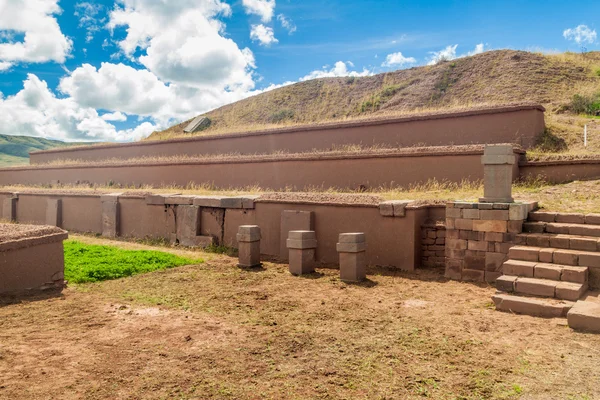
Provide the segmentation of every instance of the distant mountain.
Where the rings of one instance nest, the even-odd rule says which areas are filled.
[[[60,141],[26,136],[20,136],[0,135],[0,167],[21,165],[25,165],[29,164],[29,152],[54,148],[71,146],[84,144],[88,143],[69,143]]]

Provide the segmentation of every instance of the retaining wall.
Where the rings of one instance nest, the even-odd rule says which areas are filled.
[[[292,189],[299,190],[315,187],[349,189],[405,186],[426,182],[432,179],[457,183],[466,180],[474,181],[484,179],[481,164],[482,150],[435,151],[428,150],[412,153],[403,152],[387,154],[355,155],[308,157],[291,157],[283,156],[264,158],[249,157],[227,161],[201,161],[197,162],[61,166],[37,167],[21,167],[0,169],[0,185],[10,185],[14,184],[31,185],[49,184],[57,181],[63,184],[89,183],[104,185],[111,183],[125,186],[146,185],[157,187],[168,185],[209,184],[217,188],[237,188],[255,185],[272,190]],[[514,177],[518,177],[518,164],[515,163]],[[521,152],[515,150],[517,161]]]
[[[348,232],[365,232],[367,237],[367,260],[369,264],[389,266],[404,270],[412,270],[420,265],[422,260],[421,227],[427,219],[443,219],[443,209],[438,206],[406,207],[404,216],[384,216],[378,205],[321,204],[301,202],[245,199],[243,208],[239,205],[227,206],[212,203],[214,199],[209,197],[191,196],[210,206],[199,206],[200,216],[199,235],[213,237],[214,243],[237,247],[236,235],[239,225],[258,224],[262,229],[261,253],[282,260],[287,259],[287,251],[282,251],[284,241],[289,230],[302,229],[313,229],[317,232],[318,246],[316,252],[316,261],[326,264],[338,264],[336,245],[339,233]],[[60,217],[57,222],[62,228],[75,232],[103,233],[103,214],[102,201],[105,196],[98,195],[31,193],[0,193],[0,203],[7,199],[16,198],[16,213],[13,217],[4,215],[4,219],[15,219],[18,223],[37,224],[47,224],[47,211],[54,200],[60,200]],[[125,237],[174,239],[177,210],[183,205],[165,204],[165,200],[159,201],[163,196],[146,197],[134,196],[117,196],[118,215],[115,219],[117,235]],[[287,218],[290,212],[293,219]]]
[[[336,146],[353,145],[399,147],[510,143],[518,144],[527,149],[534,145],[536,137],[544,131],[544,108],[539,105],[516,105],[446,113],[407,116],[400,118],[327,124],[295,127],[257,132],[206,136],[169,140],[55,149],[30,153],[30,164],[45,163],[60,159],[78,159],[86,161],[95,161],[116,158],[124,159],[144,157],[239,153],[244,154],[266,154],[278,151],[294,153],[331,149]]]
[[[551,183],[564,183],[576,180],[596,179],[600,177],[600,160],[563,160],[559,161],[545,161],[521,163],[519,167],[521,179],[534,179],[539,178]]]

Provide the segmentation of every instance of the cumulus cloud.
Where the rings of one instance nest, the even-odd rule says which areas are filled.
[[[124,114],[120,112],[115,112],[113,113],[108,113],[104,114],[101,118],[106,121],[118,121],[123,122],[127,120],[127,116]]]
[[[64,140],[68,141],[79,140],[99,141],[108,140],[125,140],[138,139],[151,133],[157,126],[149,123],[143,124],[134,129],[124,130],[118,130],[111,124],[102,119],[94,108],[81,106],[72,98],[57,98],[49,89],[46,83],[33,74],[29,74],[23,84],[23,89],[14,95],[4,98],[0,95],[0,133],[12,135],[24,135]]]
[[[416,63],[416,59],[412,57],[406,57],[400,52],[395,52],[397,53],[388,54],[385,61],[382,63],[382,67],[387,67],[398,66],[400,67]]]
[[[260,16],[262,22],[266,23],[272,20],[276,3],[275,0],[241,0],[247,14],[252,14]]]
[[[280,23],[283,28],[287,30],[290,35],[296,32],[297,28],[296,26],[291,19],[287,17],[283,14],[278,14],[277,19]]]
[[[258,41],[261,45],[265,46],[269,46],[274,43],[278,43],[278,40],[275,38],[273,29],[260,24],[258,25],[252,25],[251,27],[250,38],[254,41]]]
[[[360,72],[356,71],[351,71],[348,69],[349,63],[341,61],[337,61],[331,69],[329,66],[325,66],[320,70],[316,70],[301,78],[300,77],[300,81],[304,81],[312,79],[322,78],[329,77],[346,77],[344,76],[359,77],[373,75],[373,72],[366,69]]]
[[[474,49],[464,54],[457,55],[457,51],[458,45],[449,45],[443,49],[439,51],[435,52],[430,52],[430,57],[427,65],[432,65],[436,64],[441,61],[446,60],[446,61],[464,57],[471,56],[482,53],[486,51],[486,45],[481,43],[476,45]]]
[[[587,25],[582,24],[574,28],[570,28],[563,31],[563,37],[568,40],[574,41],[579,45],[586,43],[591,44],[595,42],[597,38],[597,34],[595,30],[590,29]]]
[[[3,71],[17,63],[25,62],[30,63],[39,63],[51,61],[59,63],[64,63],[72,48],[72,41],[63,34],[55,16],[61,12],[56,0],[0,0],[0,33],[4,33],[4,40],[0,45],[0,65]],[[11,31],[24,34],[22,42],[10,38]]]

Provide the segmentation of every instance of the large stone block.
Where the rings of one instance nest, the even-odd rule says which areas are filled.
[[[103,201],[102,204],[102,236],[112,238],[119,236],[119,227],[120,223],[119,218],[119,209],[120,211],[119,203],[115,201]]]
[[[16,197],[12,197],[4,199],[3,203],[2,216],[3,219],[9,221],[16,221],[17,215],[16,216],[17,208],[17,202],[18,198]]]
[[[360,282],[366,278],[366,237],[364,233],[343,233],[339,235],[338,243],[336,247],[339,254],[340,266],[340,277],[342,281],[351,282]],[[437,246],[430,246],[431,248],[435,248]]]
[[[191,205],[178,205],[176,208],[176,237],[179,244],[183,246],[192,247],[196,247],[200,244],[205,244],[207,240],[211,243],[214,241],[207,239],[213,237],[207,235],[200,239],[200,227],[201,223],[200,218],[200,211],[199,207]]]
[[[512,193],[513,165],[516,161],[513,149],[511,145],[486,145],[482,159],[482,163],[484,166],[484,197],[480,199],[481,202],[492,203],[513,203]]]
[[[487,232],[498,232],[502,233],[507,232],[508,228],[508,223],[504,220],[473,220],[473,224],[472,228],[474,231]]]
[[[568,325],[573,329],[587,332],[600,333],[600,303],[588,301],[580,301],[582,300],[576,302],[574,306],[569,311],[567,314]]]
[[[285,210],[281,212],[280,229],[280,249],[279,253],[282,260],[287,260],[289,254],[287,246],[287,241],[290,231],[314,231],[314,212],[310,211]]]
[[[238,228],[238,232],[236,236],[238,243],[238,254],[239,262],[238,266],[242,268],[253,268],[261,266],[260,257],[260,242],[261,234],[260,227],[255,225],[243,225]]]
[[[46,220],[45,224],[51,226],[62,227],[62,199],[47,199],[46,208]]]
[[[203,236],[212,236],[215,240],[216,244],[220,245],[223,243],[224,233],[224,229],[225,209],[221,208],[206,208],[202,207],[200,213],[200,234]]]

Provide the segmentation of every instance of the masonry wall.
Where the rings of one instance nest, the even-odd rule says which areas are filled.
[[[114,158],[122,159],[144,157],[237,153],[242,154],[264,154],[282,150],[293,153],[312,151],[313,149],[324,150],[346,145],[359,145],[367,146],[380,145],[392,147],[434,146],[503,143],[515,143],[527,148],[534,145],[536,137],[544,131],[544,107],[538,105],[514,106],[406,117],[374,121],[363,121],[295,127],[275,130],[237,134],[207,136],[163,141],[149,141],[130,144],[110,145],[69,149],[65,148],[30,153],[30,164],[45,163],[60,159],[78,159],[86,161],[95,161]]]
[[[564,183],[579,180],[593,179],[600,178],[600,160],[565,160],[563,161],[529,162],[525,163],[521,163],[519,167],[521,179],[527,180],[530,179],[541,179],[551,183]]]
[[[299,159],[286,158],[221,162],[125,165],[117,166],[79,166],[36,168],[20,168],[0,169],[0,186],[13,184],[32,185],[48,184],[57,181],[64,184],[86,182],[102,185],[110,183],[126,186],[147,185],[158,187],[166,185],[210,184],[217,188],[237,188],[257,185],[265,189],[279,190],[292,188],[298,190],[315,187],[350,189],[402,186],[426,182],[432,179],[449,182],[474,181],[483,179],[481,164],[482,150],[408,154],[321,157],[310,157]],[[518,165],[515,163],[515,176],[518,176]]]

